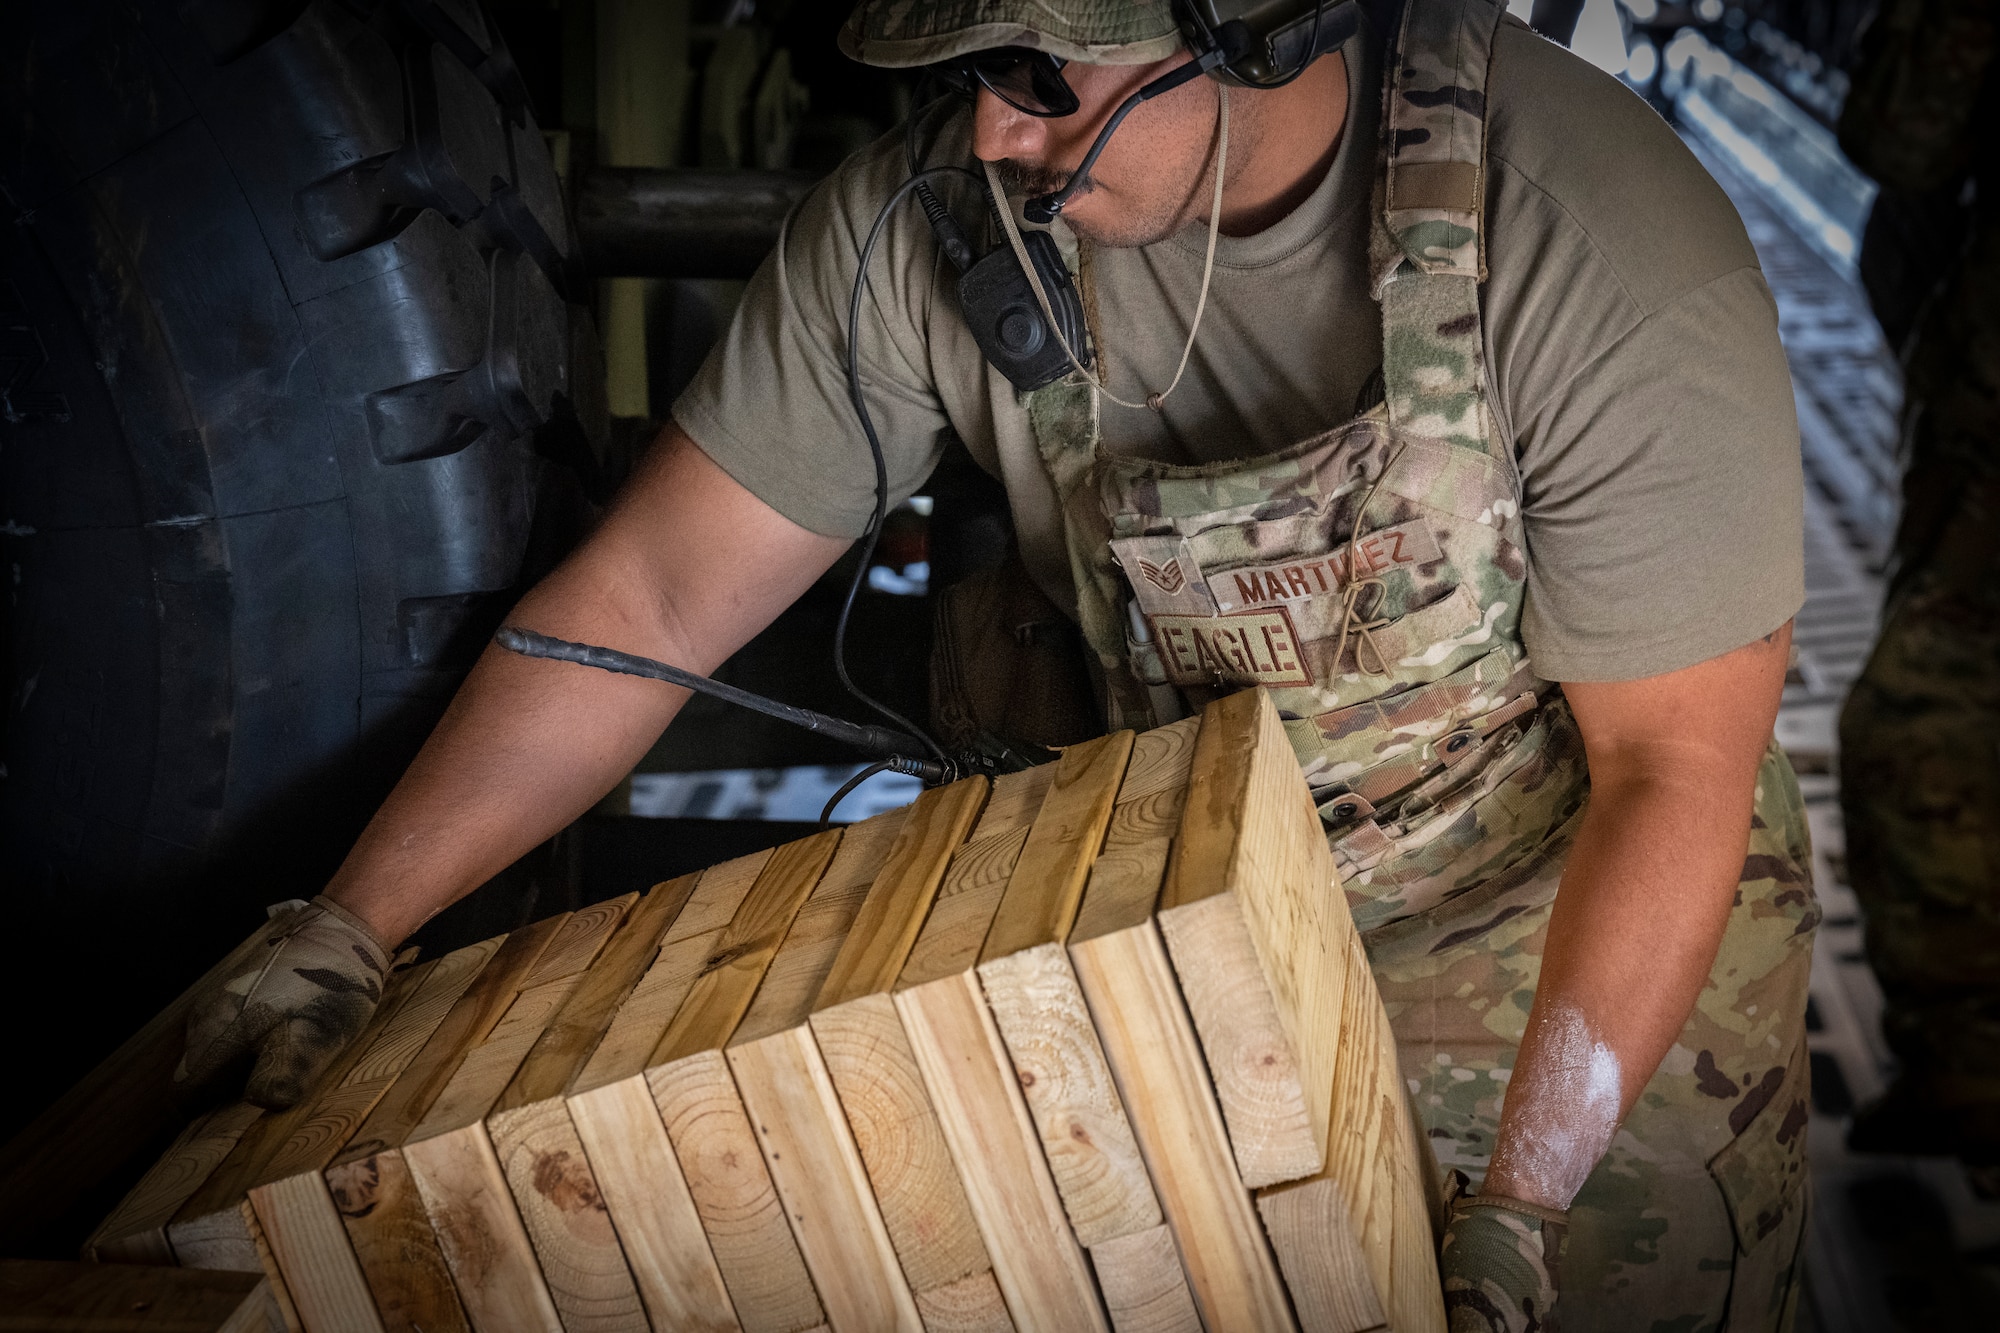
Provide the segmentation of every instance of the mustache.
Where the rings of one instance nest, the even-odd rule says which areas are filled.
[[[1011,159],[1002,159],[995,164],[998,175],[1008,192],[1033,196],[1056,193],[1065,187],[1071,178],[1072,172],[1043,163],[1034,163]],[[1081,193],[1087,193],[1096,187],[1094,182],[1087,179]]]

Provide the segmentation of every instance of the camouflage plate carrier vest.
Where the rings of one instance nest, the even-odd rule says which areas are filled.
[[[1270,689],[1316,798],[1346,893],[1400,1041],[1405,1072],[1441,1160],[1482,1173],[1537,978],[1549,911],[1589,788],[1582,741],[1559,687],[1537,677],[1519,636],[1526,573],[1515,457],[1487,402],[1480,295],[1484,271],[1485,87],[1499,5],[1490,0],[1418,0],[1405,7],[1398,57],[1384,72],[1383,144],[1369,251],[1374,295],[1382,307],[1385,402],[1346,424],[1266,457],[1183,467],[1100,454],[1096,391],[1076,377],[1028,396],[1030,424],[1061,501],[1082,630],[1102,672],[1111,728],[1157,725],[1250,684]],[[1804,1210],[1805,981],[1817,908],[1809,892],[1802,807],[1788,767],[1774,748],[1760,773],[1757,823],[1735,914],[1709,992],[1576,1207],[1563,1304],[1566,1329],[1647,1327],[1634,1313],[1696,1316],[1694,1327],[1770,1328],[1790,1310]]]
[[[1194,467],[1098,456],[1094,391],[1070,382],[1037,392],[1029,406],[1038,445],[1062,495],[1083,631],[1105,675],[1112,727],[1155,725],[1250,684],[1270,689],[1313,789],[1362,931],[1423,911],[1520,860],[1579,806],[1587,784],[1580,743],[1557,688],[1536,677],[1518,635],[1526,573],[1514,462],[1485,397],[1481,311],[1483,92],[1496,6],[1476,1],[1411,6],[1401,68],[1391,77],[1370,262],[1384,327],[1385,403],[1350,423],[1266,457]]]

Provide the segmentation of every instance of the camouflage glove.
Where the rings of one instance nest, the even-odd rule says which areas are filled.
[[[389,962],[388,951],[358,919],[323,896],[271,926],[262,955],[196,998],[188,1015],[184,1053],[174,1080],[200,1082],[254,1047],[258,1052],[245,1092],[247,1101],[277,1110],[294,1105],[368,1022],[379,1001]]]
[[[1439,1258],[1450,1333],[1557,1333],[1558,1274],[1567,1231],[1567,1214],[1503,1196],[1470,1194],[1453,1200]]]

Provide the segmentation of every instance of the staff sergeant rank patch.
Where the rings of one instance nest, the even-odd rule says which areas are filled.
[[[1158,654],[1170,682],[1183,686],[1213,686],[1221,683],[1265,686],[1304,685],[1313,683],[1289,616],[1282,609],[1265,612],[1213,617],[1162,615],[1148,617]]]
[[[1218,610],[1229,613],[1338,594],[1349,580],[1349,543],[1342,541],[1330,552],[1223,571],[1205,578]],[[1360,578],[1376,577],[1388,571],[1433,563],[1444,557],[1426,521],[1421,518],[1366,534],[1353,546],[1354,563]]]
[[[1203,582],[1201,572],[1183,537],[1157,535],[1112,539],[1111,546],[1124,571],[1143,613],[1211,617],[1217,611]]]

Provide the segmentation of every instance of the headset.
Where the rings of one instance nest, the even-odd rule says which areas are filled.
[[[1026,200],[1022,215],[1044,228],[1088,185],[1089,173],[1124,119],[1139,105],[1205,74],[1237,86],[1258,89],[1280,88],[1299,77],[1315,58],[1344,44],[1359,27],[1364,5],[1354,0],[1175,0],[1176,18],[1193,59],[1140,88],[1115,109],[1062,190]],[[940,247],[960,271],[958,294],[963,315],[986,360],[1024,393],[1050,384],[1071,372],[1070,351],[1087,370],[1093,362],[1081,297],[1052,237],[1040,229],[1022,232],[1022,240],[1057,321],[1054,331],[1012,249],[1004,245],[974,261],[963,234],[925,183],[917,191]],[[988,198],[996,211],[1007,203]]]

